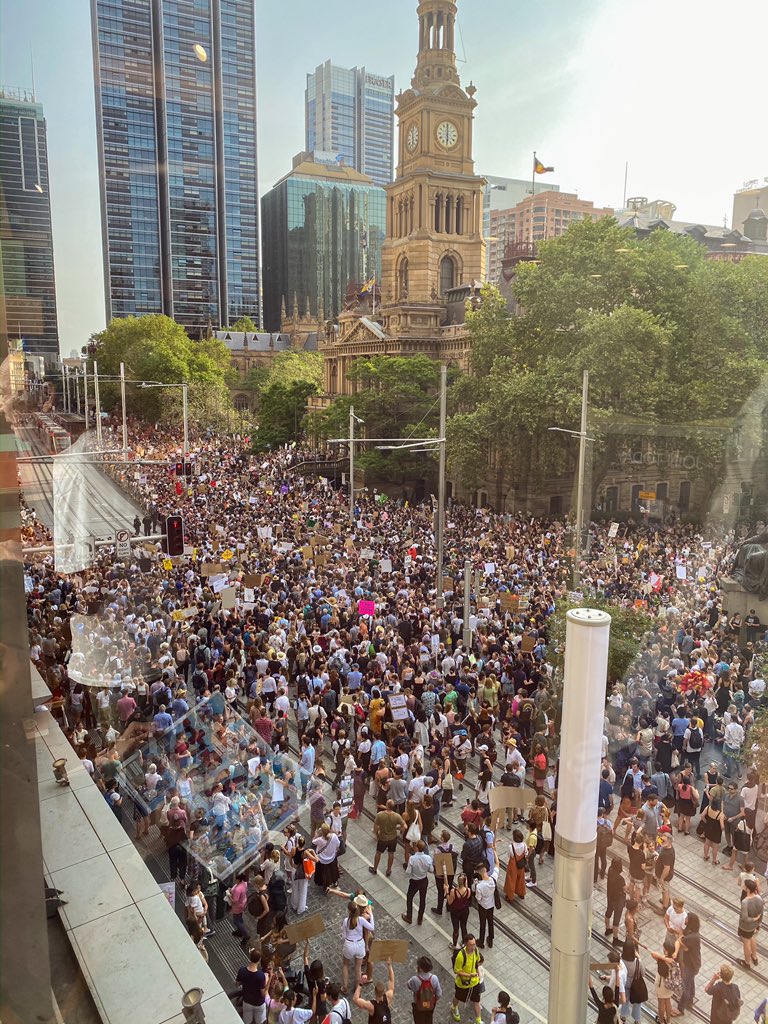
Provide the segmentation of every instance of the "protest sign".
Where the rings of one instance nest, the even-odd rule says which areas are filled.
[[[374,616],[376,609],[375,602],[371,600],[359,600],[358,605],[358,613],[361,615]]]

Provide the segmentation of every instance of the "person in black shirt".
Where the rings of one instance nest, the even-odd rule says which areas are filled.
[[[700,921],[697,914],[690,912],[687,917],[683,932],[678,959],[681,968],[682,984],[682,990],[678,1003],[678,1008],[682,1012],[692,1007],[695,997],[695,979],[701,968],[701,948]]]
[[[615,995],[614,988],[608,984],[602,987],[602,998],[598,996],[591,977],[589,987],[591,995],[598,1008],[597,1024],[618,1024],[619,1018],[618,1012],[615,1000]]]
[[[361,997],[361,986],[363,979],[358,980],[353,999],[354,1004],[368,1013],[368,1024],[391,1024],[392,1019],[390,1005],[394,996],[395,986],[395,981],[391,958],[387,959],[388,978],[386,986],[381,982],[377,981],[374,988],[374,997],[372,1001]]]
[[[266,1019],[266,993],[267,983],[266,974],[260,969],[261,954],[260,950],[252,949],[250,953],[250,964],[239,969],[236,980],[241,987],[243,1000],[242,1016],[245,1024],[263,1024]]]

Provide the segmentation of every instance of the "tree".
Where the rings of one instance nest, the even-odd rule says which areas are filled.
[[[252,320],[250,316],[245,315],[241,317],[229,328],[221,328],[224,330],[228,330],[232,332],[254,333],[258,333],[258,325]]]
[[[317,386],[305,379],[285,383],[277,381],[269,384],[261,393],[259,412],[259,428],[254,440],[254,451],[262,451],[273,449],[301,438],[303,433],[307,399],[320,390]]]
[[[347,376],[356,386],[356,395],[339,397],[320,417],[315,426],[324,438],[348,436],[350,405],[354,405],[355,413],[365,421],[360,434],[375,438],[423,437],[436,436],[439,423],[439,401],[437,395],[439,383],[439,365],[423,354],[409,357],[379,356],[357,359]],[[384,481],[401,481],[405,478],[422,478],[425,474],[425,457],[423,453],[387,452],[373,449],[360,452],[357,463],[375,478]]]
[[[659,446],[684,446],[688,454],[701,454],[714,486],[736,397],[754,389],[768,368],[768,260],[751,256],[737,264],[706,260],[706,249],[689,237],[658,229],[641,241],[611,218],[575,223],[563,236],[540,244],[538,262],[519,266],[514,291],[522,314],[511,318],[499,293],[486,286],[480,308],[468,314],[467,323],[472,341],[470,378],[460,381],[452,396],[455,413],[448,427],[450,468],[470,485],[486,476],[489,462],[496,472],[497,502],[511,484],[521,500],[545,478],[576,466],[577,439],[548,432],[550,425],[578,430],[583,369],[590,370],[590,436],[594,438],[592,489],[597,488],[621,447],[656,437]]]
[[[98,362],[100,376],[119,376],[120,362],[124,363],[129,384],[126,389],[127,406],[132,413],[151,420],[164,418],[178,420],[181,407],[181,389],[142,389],[129,383],[135,380],[174,384],[188,382],[191,402],[197,389],[208,392],[217,392],[223,398],[224,392],[232,406],[225,386],[230,363],[229,353],[224,343],[216,339],[193,342],[181,326],[169,317],[154,315],[113,319],[105,330],[92,337],[89,355]],[[102,405],[106,408],[115,407],[120,399],[119,384],[105,380],[100,388]]]

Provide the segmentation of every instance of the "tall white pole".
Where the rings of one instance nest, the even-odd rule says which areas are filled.
[[[185,381],[182,385],[183,417],[183,461],[185,464],[188,456],[189,448],[188,417],[188,385]]]
[[[563,709],[555,834],[554,891],[552,916],[548,1019],[563,1024],[584,1024],[586,1016],[590,948],[594,861],[608,653],[611,617],[605,612],[584,607],[567,612]]]
[[[580,565],[583,549],[584,515],[584,499],[586,460],[587,428],[589,384],[589,372],[585,368],[583,375],[582,398],[578,469],[574,548],[575,554],[573,576],[574,590],[578,587],[580,576]]]
[[[66,364],[62,364],[63,370],[63,404],[64,412],[69,412],[69,380],[68,367]]]
[[[467,559],[464,564],[464,587],[463,610],[463,643],[467,653],[471,648],[473,631],[470,625],[471,609],[471,562]]]
[[[95,359],[93,364],[94,386],[94,398],[96,425],[97,448],[102,451],[102,429],[100,399],[98,371],[98,365]]]
[[[126,407],[125,378],[125,365],[122,361],[120,364],[120,384],[121,394],[122,416],[122,438],[123,442],[122,447],[124,457],[127,453],[128,447],[127,418]]]
[[[79,373],[76,367],[74,370],[75,393],[76,401],[76,409],[78,414],[80,414],[81,410],[80,394],[79,377]]]
[[[89,405],[88,382],[87,361],[84,360],[82,365],[83,371],[84,401],[84,409],[85,427],[86,433],[89,428]]]
[[[354,495],[355,485],[354,477],[355,469],[354,465],[355,447],[355,422],[354,407],[350,405],[349,414],[349,512],[350,524],[354,524],[355,516],[355,499]]]
[[[440,418],[439,435],[440,439],[439,450],[438,510],[436,546],[437,550],[436,603],[438,609],[444,608],[443,576],[444,544],[446,473],[446,443],[445,439],[446,425],[447,393],[447,365],[441,365],[440,392]]]

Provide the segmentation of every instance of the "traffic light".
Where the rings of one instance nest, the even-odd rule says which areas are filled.
[[[193,467],[191,462],[177,462],[175,465],[175,475],[178,477],[184,476],[190,479],[193,475]]]
[[[167,554],[170,556],[181,556],[184,552],[184,524],[182,515],[175,514],[167,517],[166,522],[166,538]]]

